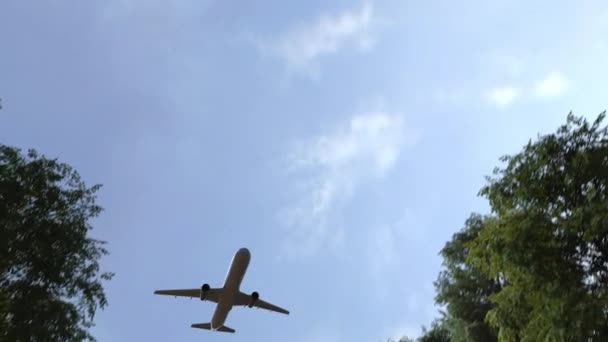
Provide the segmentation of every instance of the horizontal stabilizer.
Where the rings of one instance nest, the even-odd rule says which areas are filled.
[[[196,328],[208,330],[214,330],[222,332],[234,333],[236,331],[235,330],[226,326],[223,326],[217,329],[212,329],[211,327],[211,323],[198,323],[196,324],[192,324],[191,326],[192,328]]]

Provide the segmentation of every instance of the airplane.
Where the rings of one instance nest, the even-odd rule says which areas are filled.
[[[240,291],[240,286],[245,274],[251,258],[251,254],[247,248],[240,248],[234,255],[222,288],[211,288],[207,283],[203,284],[201,288],[189,289],[161,290],[156,290],[153,294],[198,298],[202,301],[210,301],[217,304],[210,323],[196,323],[191,325],[192,328],[196,328],[222,332],[233,333],[236,331],[224,324],[229,313],[233,306],[247,306],[250,308],[254,307],[289,315],[289,311],[269,303],[259,298],[259,293],[254,291],[250,295]]]

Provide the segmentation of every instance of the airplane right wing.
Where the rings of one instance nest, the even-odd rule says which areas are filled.
[[[195,289],[185,289],[163,290],[156,290],[153,294],[175,296],[195,298],[201,298],[201,293],[204,292],[204,300],[207,300],[216,303],[219,301],[220,294],[222,290],[221,288],[210,288],[204,291],[200,288]]]
[[[239,306],[248,306],[255,307],[267,310],[289,315],[289,311],[277,306],[262,300],[256,297],[255,301],[251,295],[242,292],[238,292],[235,300],[234,305]]]

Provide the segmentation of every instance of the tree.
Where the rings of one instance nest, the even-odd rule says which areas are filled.
[[[92,228],[89,221],[100,213],[102,208],[95,203],[95,193],[101,186],[86,187],[79,174],[68,165],[39,155],[32,149],[25,155],[15,148],[0,144],[0,341],[71,341],[94,340],[87,330],[92,326],[95,312],[98,308],[104,308],[107,304],[102,282],[110,280],[113,274],[100,272],[99,258],[108,253],[104,246],[105,242],[93,239],[88,235]]]
[[[605,117],[604,111],[592,124],[569,113],[566,125],[561,126],[556,133],[538,137],[535,142],[530,141],[519,154],[500,158],[507,166],[494,169],[494,178],[489,177],[479,194],[489,200],[492,211],[489,215],[472,214],[461,231],[455,234],[442,250],[443,268],[435,284],[437,292],[436,302],[446,307],[447,313],[433,323],[430,330],[424,329],[419,341],[584,341],[608,340],[608,127],[601,125]]]
[[[398,341],[390,338],[387,339],[387,342],[414,342],[414,339],[410,338],[407,336],[402,336]]]
[[[496,331],[485,323],[486,314],[492,307],[489,297],[500,290],[500,285],[497,279],[492,279],[483,274],[480,269],[466,262],[469,252],[467,244],[476,238],[484,228],[489,218],[477,214],[473,214],[466,220],[464,229],[454,235],[441,251],[443,259],[443,268],[434,284],[437,292],[436,299],[437,304],[445,305],[447,310],[447,316],[435,325],[436,329],[441,327],[441,331],[448,330],[452,341],[497,341]]]
[[[424,327],[422,329],[422,335],[416,340],[419,342],[449,342],[453,341],[452,337],[452,333],[448,325],[447,317],[443,317],[433,321],[429,330]]]
[[[530,141],[519,154],[500,158],[507,166],[494,170],[494,178],[488,178],[488,183],[479,193],[490,201],[493,216],[467,245],[471,249],[466,261],[480,270],[489,279],[500,279],[502,285],[499,291],[489,296],[492,306],[487,315],[487,322],[498,331],[499,341],[557,341],[608,340],[608,127],[600,127],[605,115],[604,111],[592,124],[569,113],[566,124],[552,134],[540,137],[534,143]]]

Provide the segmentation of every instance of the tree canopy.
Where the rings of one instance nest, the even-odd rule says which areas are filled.
[[[101,185],[87,187],[73,168],[54,159],[48,159],[31,149],[24,155],[19,149],[0,144],[0,341],[81,341],[93,338],[89,332],[96,310],[107,305],[102,281],[109,280],[114,274],[100,271],[99,258],[108,253],[104,246],[105,242],[91,238],[89,234],[92,228],[89,220],[97,216],[103,209],[95,203],[95,194]]]
[[[439,275],[435,285],[437,291],[436,302],[441,305],[445,305],[449,316],[441,324],[447,328],[449,325],[453,341],[480,341],[487,342],[496,340],[496,336],[493,330],[485,322],[485,316],[493,306],[489,297],[500,290],[500,284],[497,278],[488,278],[479,268],[466,262],[469,252],[467,244],[477,238],[490,218],[473,213],[466,221],[463,229],[454,235],[441,251],[444,268]]]
[[[479,194],[489,201],[491,212],[487,215],[472,214],[466,221],[463,229],[454,235],[440,252],[444,260],[442,269],[435,284],[437,292],[436,302],[446,308],[446,316],[434,322],[431,330],[425,331],[418,341],[445,341],[434,337],[437,331],[447,332],[448,341],[563,341],[608,340],[608,128],[601,125],[605,117],[604,111],[591,123],[570,113],[565,124],[554,133],[538,137],[536,141],[530,140],[523,150],[515,155],[502,157],[503,167],[496,168]]]
[[[469,245],[471,249],[468,259],[469,263],[483,270],[487,277],[505,279],[502,289],[490,297],[494,307],[488,312],[487,322],[497,329],[501,340],[517,340],[536,341],[541,340],[562,341],[579,340],[589,338],[608,339],[608,127],[600,127],[606,113],[602,113],[592,124],[569,113],[567,121],[556,133],[540,137],[535,143],[529,142],[521,153],[501,158],[507,167],[497,168],[480,194],[489,200],[494,218]]]

